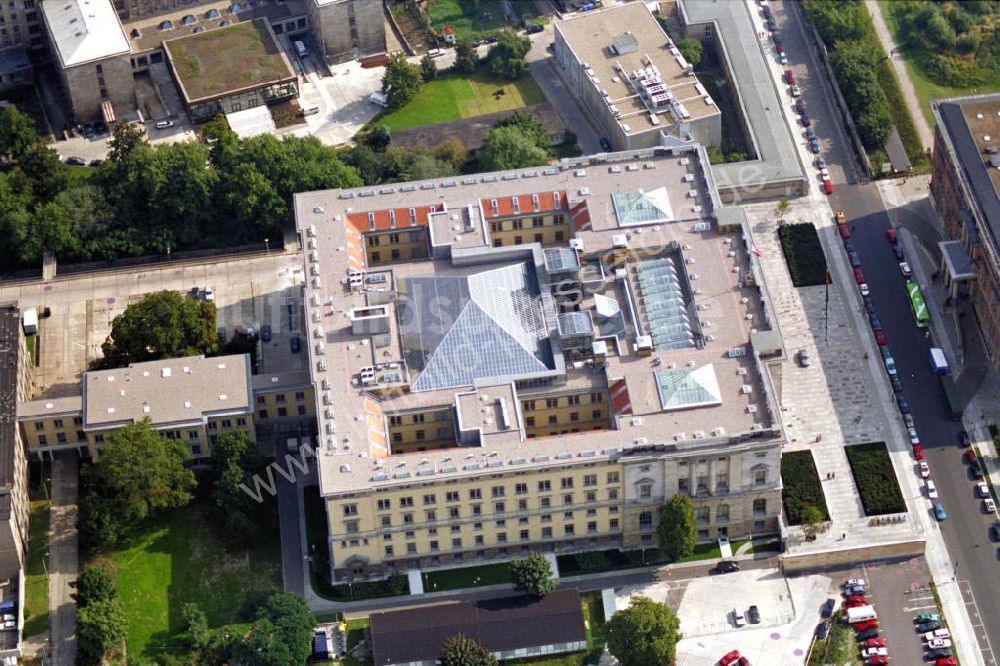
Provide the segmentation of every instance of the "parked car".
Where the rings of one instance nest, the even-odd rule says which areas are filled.
[[[77,156],[70,156],[65,161],[66,164],[76,166],[86,166],[87,162],[84,158]]]
[[[784,72],[784,79],[786,83],[790,85],[795,84],[795,80],[794,75],[791,69],[786,69]]]
[[[884,647],[877,647],[873,648],[866,648],[861,651],[861,655],[863,659],[868,659],[875,656],[888,656],[888,650]]]
[[[907,414],[903,416],[904,425],[908,428],[913,427],[915,424],[912,415]]]
[[[878,622],[875,620],[867,620],[855,624],[855,629],[859,634],[863,632],[871,630],[878,629]],[[859,641],[864,639],[859,635]]]
[[[865,283],[865,280],[863,272],[860,268],[854,268],[853,273],[857,284],[861,284]]]
[[[939,501],[933,505],[933,510],[936,520],[943,521],[948,517],[943,506]]]
[[[992,498],[983,498],[983,510],[988,513],[996,513],[996,504]]]
[[[820,622],[817,626],[815,631],[815,635],[817,639],[822,640],[826,638],[828,634],[828,623],[824,622]]]
[[[821,607],[821,617],[826,618],[831,617],[835,606],[835,599],[831,598],[828,598]]]
[[[923,635],[923,639],[927,641],[934,640],[932,639],[946,638],[950,638],[950,633],[949,629],[945,628],[941,628],[928,632]]]
[[[947,638],[936,638],[931,640],[927,644],[928,648],[936,649],[939,648],[950,648],[952,644],[951,640]]]
[[[801,349],[798,354],[800,366],[804,368],[809,366],[811,362],[810,356],[807,350]]]
[[[526,34],[534,34],[539,33],[544,31],[544,27],[545,26],[541,25],[534,24],[529,26],[525,29]]]
[[[850,238],[850,230],[846,224],[837,224],[839,235],[844,239]]]
[[[271,326],[267,324],[261,325],[260,335],[262,342],[271,342],[272,331]]]
[[[290,339],[290,349],[292,353],[299,353],[301,344],[299,336],[292,336]]]
[[[155,124],[156,129],[165,129],[170,128],[174,126],[174,122],[170,120],[163,120],[161,121],[157,121]]]
[[[977,458],[976,453],[974,449],[970,449],[965,451],[962,457],[965,462],[970,463],[976,462]]]
[[[970,472],[975,479],[984,479],[984,473],[980,462],[977,460],[970,464],[969,467]]]
[[[897,235],[895,230],[890,228],[886,230],[885,234],[886,238],[889,242],[893,244],[897,243]]]
[[[824,157],[818,157],[815,162],[816,167],[819,169],[826,169],[828,166]],[[843,211],[838,211],[838,214],[835,218],[836,223],[840,224],[845,222],[846,220],[845,216],[843,215]]]
[[[944,658],[938,658],[935,662],[935,666],[958,666],[958,662],[955,658],[951,657]]]
[[[83,133],[86,139],[91,139],[97,135],[93,127],[90,123],[85,123],[83,126]]]
[[[940,615],[936,613],[923,612],[916,616],[915,621],[918,623],[936,622],[940,622]]]
[[[936,499],[940,496],[932,479],[927,479],[926,484],[927,497],[930,499]]]
[[[990,528],[990,534],[992,539],[1000,541],[1000,521],[995,521],[993,525]]]
[[[867,630],[857,633],[857,639],[862,641],[868,639],[877,637],[880,631],[876,628],[871,629]]]
[[[917,461],[924,460],[925,456],[923,452],[923,449],[921,445],[914,445],[912,448],[914,457]]]
[[[859,284],[859,289],[862,296],[866,296],[870,295],[870,288],[866,283],[863,283]]]
[[[882,329],[881,321],[877,314],[870,314],[869,317],[870,326],[874,329]]]
[[[832,182],[829,178],[823,179],[823,186],[825,194],[830,195],[833,193],[833,189]]]
[[[807,140],[811,140],[817,138],[817,136],[815,132],[811,127],[807,127],[806,131],[805,132],[805,136]]]
[[[742,612],[734,608],[732,611],[732,617],[734,626],[738,628],[742,627],[746,625],[746,618]]]
[[[865,662],[867,666],[886,666],[889,662],[889,657],[886,655],[877,655],[869,658]]]
[[[845,587],[844,591],[844,595],[848,597],[859,595],[863,595],[866,593],[866,589],[864,585],[858,584],[860,585],[850,585]]]
[[[792,85],[790,88],[790,94],[794,97],[798,97],[801,95],[801,91],[798,85]]]
[[[877,344],[881,346],[887,344],[887,339],[884,333],[881,329],[877,329],[873,332]]]
[[[903,390],[903,384],[897,373],[889,376],[890,383],[894,393],[901,393]]]
[[[795,103],[795,108],[798,113],[802,114],[806,112],[806,106],[804,100],[798,99]]]
[[[740,656],[739,650],[733,650],[720,658],[718,662],[719,666],[729,666],[737,662]]]
[[[777,54],[780,65],[788,65],[788,60],[787,55],[784,50],[778,50]]]
[[[891,246],[894,255],[897,261],[903,262],[905,258],[904,254],[902,250],[898,244],[895,244]]]
[[[800,119],[804,127],[809,128],[811,127],[811,120],[809,116],[806,112],[801,112]]]
[[[884,359],[884,362],[887,373],[891,376],[897,376],[898,372],[894,360],[891,356]],[[919,443],[919,438],[916,442]]]
[[[863,302],[866,312],[870,314],[875,312],[875,307],[873,302],[870,297],[863,297]]]
[[[89,162],[88,166],[93,167],[98,167],[103,163],[103,159],[94,159]]]
[[[911,269],[908,263],[904,261],[899,263],[899,268],[901,272],[904,277],[909,277],[912,273]]]
[[[809,140],[809,149],[815,154],[819,153],[821,149],[818,139],[814,137],[813,139]]]
[[[601,147],[604,151],[608,152],[612,151],[612,146],[609,140],[605,137],[601,137],[599,142]]]
[[[931,659],[947,659],[951,657],[953,653],[951,647],[946,647],[942,648],[933,648],[927,651],[927,657]]]
[[[987,483],[981,482],[976,485],[976,491],[979,498],[984,498],[990,497],[990,491]]]
[[[760,623],[760,615],[758,607],[755,605],[751,605],[748,609],[746,615],[748,621],[752,624],[756,624]]]
[[[885,647],[885,640],[882,638],[876,638],[872,639],[869,639],[863,642],[863,647],[868,648]]]
[[[863,597],[852,596],[845,600],[842,605],[842,608],[846,609],[853,608],[870,605],[869,601]]]
[[[738,562],[731,560],[720,560],[716,566],[715,571],[720,574],[730,573],[739,571],[740,567]]]
[[[899,395],[896,399],[899,410],[901,413],[906,414],[910,413],[910,407],[907,400],[905,396]]]
[[[959,445],[962,447],[968,447],[971,445],[971,441],[969,433],[964,429],[959,432]]]
[[[204,300],[210,302],[214,302],[215,298],[214,289],[211,287],[206,287],[204,291]]]
[[[773,16],[766,19],[766,25],[769,31],[776,31],[778,28],[777,24]]]

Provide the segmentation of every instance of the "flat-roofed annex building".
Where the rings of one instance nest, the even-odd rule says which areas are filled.
[[[721,141],[721,113],[684,58],[644,3],[635,2],[607,9],[583,13],[572,19],[555,23],[554,53],[556,69],[616,151],[660,146],[663,132],[706,145],[718,145]]]
[[[572,550],[653,546],[659,505],[681,491],[695,499],[700,540],[779,531],[781,430],[765,357],[774,349],[756,350],[751,342],[769,320],[759,273],[742,233],[743,211],[721,208],[703,149],[693,146],[678,149],[661,148],[564,160],[556,166],[367,188],[301,193],[295,197],[296,220],[303,239],[310,370],[317,397],[319,485],[327,507],[332,573],[339,577],[378,575],[390,570],[508,557],[531,549]]]
[[[936,121],[930,190],[935,207],[942,218],[948,237],[960,245],[942,243],[941,276],[951,296],[947,305],[953,307],[966,299],[970,301],[994,368],[1000,369],[1000,93],[933,101],[932,108]]]

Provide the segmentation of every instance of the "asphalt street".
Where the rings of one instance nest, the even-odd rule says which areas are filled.
[[[968,581],[961,586],[987,664],[995,663],[989,644],[989,636],[1000,636],[1000,616],[987,611],[1000,605],[1000,553],[987,532],[994,516],[983,513],[973,494],[974,485],[958,444],[959,423],[952,421],[938,377],[931,371],[927,352],[933,341],[925,337],[925,330],[916,327],[903,277],[884,233],[891,225],[875,184],[856,179],[848,140],[837,119],[829,93],[820,80],[822,70],[806,45],[799,12],[780,9],[776,12],[786,50],[801,64],[793,67],[822,146],[824,156],[831,165],[834,192],[830,201],[833,209],[844,211],[852,229],[851,240],[861,260],[861,266],[903,383],[914,421],[948,517],[940,526],[960,582]],[[851,279],[837,274],[833,279]]]

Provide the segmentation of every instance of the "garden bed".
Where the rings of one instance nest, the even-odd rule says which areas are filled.
[[[790,525],[802,524],[801,512],[808,506],[814,506],[822,512],[825,520],[829,520],[829,515],[821,482],[810,450],[783,453],[781,460],[781,474],[783,486],[782,496],[786,517]]]
[[[827,272],[826,260],[814,225],[810,223],[785,224],[779,228],[778,233],[787,266],[795,287],[801,287],[825,284]]]
[[[866,516],[873,516],[905,512],[906,508],[885,443],[881,441],[845,447],[846,453],[863,506]]]

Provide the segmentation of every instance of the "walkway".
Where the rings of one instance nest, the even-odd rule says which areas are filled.
[[[77,528],[78,467],[79,461],[76,452],[68,451],[57,454],[53,461],[51,481],[52,489],[49,558],[49,597],[50,631],[52,646],[52,665],[57,666],[71,666],[75,665],[76,649],[75,627],[76,619],[76,606],[72,594],[79,567]]]
[[[866,0],[866,5],[872,17],[877,35],[884,49],[888,53],[905,99],[909,108],[922,145],[926,151],[932,149],[934,141],[932,128],[928,124],[922,110],[903,58],[883,17],[877,0]]]

